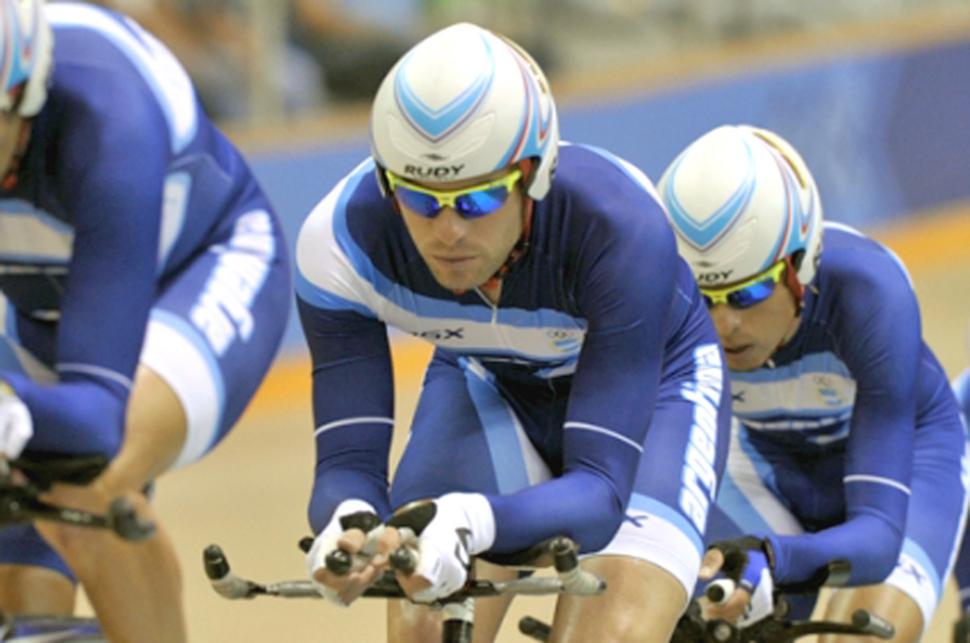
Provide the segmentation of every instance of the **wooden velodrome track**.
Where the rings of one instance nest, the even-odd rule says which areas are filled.
[[[215,452],[199,464],[166,475],[157,486],[156,507],[168,526],[182,560],[191,640],[202,643],[224,643],[268,640],[352,643],[384,641],[383,603],[365,600],[348,609],[337,609],[321,601],[289,601],[266,599],[245,602],[224,600],[212,592],[201,569],[201,550],[211,542],[221,543],[238,573],[265,582],[304,574],[302,555],[296,548],[296,540],[306,533],[305,506],[310,486],[313,452],[308,404],[309,378],[307,365],[303,362],[280,364],[239,425]],[[970,299],[970,207],[935,214],[916,224],[874,233],[896,250],[911,269],[923,310],[924,334],[951,376],[970,363],[967,341]],[[396,350],[399,428],[396,432],[394,457],[399,453],[420,381],[421,367],[429,352],[422,346],[410,344]],[[519,599],[498,641],[523,641],[513,628],[519,614],[549,615],[552,599]],[[951,588],[925,641],[945,643],[957,603]]]
[[[319,601],[256,600],[249,602],[224,600],[211,591],[201,568],[201,551],[211,542],[222,544],[234,569],[243,576],[265,581],[305,577],[303,558],[295,544],[307,531],[305,509],[310,487],[313,458],[312,424],[309,408],[309,368],[303,359],[280,361],[239,425],[222,445],[202,462],[164,476],[157,485],[155,505],[174,540],[182,564],[191,640],[198,643],[225,643],[259,641],[314,641],[330,643],[367,643],[385,640],[384,605],[378,601],[361,601],[349,609],[339,609]],[[911,219],[909,224],[886,230],[867,231],[888,243],[910,267],[922,306],[925,337],[952,376],[970,363],[967,334],[970,317],[970,208],[969,204]],[[410,343],[395,350],[399,423],[392,457],[399,455],[428,353],[427,348]],[[553,599],[518,599],[499,637],[500,642],[522,641],[513,626],[523,613],[549,618]],[[946,643],[957,602],[951,586],[925,639],[928,643]],[[659,84],[687,72],[683,67],[651,79]],[[576,93],[602,89],[595,80],[593,85],[575,84]],[[905,34],[918,33],[919,25],[908,24]],[[692,70],[711,71],[710,65],[695,64]],[[957,24],[950,20],[947,28],[955,32]]]

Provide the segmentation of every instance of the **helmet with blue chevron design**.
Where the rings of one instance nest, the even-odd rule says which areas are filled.
[[[714,289],[756,275],[789,256],[801,286],[807,286],[815,276],[821,249],[822,209],[816,184],[801,156],[787,141],[771,131],[743,125],[717,127],[693,142],[674,160],[661,177],[658,188],[677,236],[680,253],[690,265],[700,286]]]
[[[536,160],[535,168],[526,179],[526,194],[536,200],[542,199],[549,190],[558,155],[559,135],[555,104],[544,75],[533,59],[515,43],[470,23],[459,23],[441,30],[421,41],[402,57],[383,80],[374,100],[371,117],[371,149],[377,165],[405,178],[419,181],[448,182],[486,175],[530,157]],[[379,182],[384,187],[383,172],[378,171]]]
[[[43,0],[0,0],[0,41],[0,89],[0,111],[15,112],[18,116],[30,117],[39,112],[45,101],[52,60],[52,35],[44,13]]]

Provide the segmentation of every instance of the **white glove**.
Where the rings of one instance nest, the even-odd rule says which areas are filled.
[[[746,627],[771,615],[774,610],[774,602],[773,598],[774,584],[771,571],[767,563],[759,563],[759,565],[750,567],[746,571],[745,576],[740,584],[751,592],[751,597],[744,615],[738,622],[739,626]],[[754,556],[764,556],[759,553]]]
[[[0,382],[0,455],[9,459],[13,459],[19,456],[33,434],[32,418],[26,405],[5,382]]]
[[[307,553],[305,559],[310,577],[316,589],[325,599],[339,606],[347,606],[334,589],[329,586],[319,582],[313,577],[316,571],[326,568],[326,556],[337,549],[337,542],[345,531],[341,523],[341,519],[351,514],[362,512],[376,513],[375,509],[367,502],[356,499],[343,500],[337,508],[328,524],[324,529],[314,540],[312,547]],[[369,537],[367,542],[371,543],[374,539]],[[382,526],[372,531],[383,528]]]
[[[466,581],[471,557],[490,548],[495,538],[495,520],[490,504],[483,495],[475,493],[450,493],[435,499],[436,510],[433,518],[421,532],[418,542],[418,565],[414,573],[423,577],[431,583],[430,587],[415,594],[412,598],[418,602],[430,602],[449,595],[460,589]]]

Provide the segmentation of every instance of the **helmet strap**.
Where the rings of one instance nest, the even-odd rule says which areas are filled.
[[[797,270],[793,262],[792,256],[790,255],[784,258],[786,268],[785,273],[785,284],[794,297],[798,309],[797,313],[800,314],[804,304],[804,294],[805,288],[798,279]]]
[[[499,268],[482,286],[486,290],[494,288],[521,258],[527,254],[530,244],[532,223],[535,201],[527,195],[527,190],[524,186],[530,184],[538,164],[532,159],[523,159],[518,165],[524,175],[522,193],[524,202],[523,203],[521,233],[518,240],[511,250],[505,261]]]
[[[0,180],[0,189],[8,192],[14,189],[18,182],[21,165],[29,143],[31,130],[31,125],[32,121],[28,119],[22,119],[20,125],[20,130],[18,134],[18,138],[10,163],[7,173]]]

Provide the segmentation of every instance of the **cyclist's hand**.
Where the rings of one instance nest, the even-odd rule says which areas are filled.
[[[20,455],[33,433],[32,419],[28,408],[6,382],[0,381],[0,456],[9,459],[13,459]]]
[[[401,528],[399,533],[406,534],[410,531],[421,535],[410,545],[416,545],[418,559],[415,571],[410,575],[398,573],[398,581],[406,593],[416,602],[430,602],[448,596],[461,588],[467,579],[472,556],[488,549],[494,541],[495,527],[491,506],[483,495],[474,493],[451,493],[437,498],[431,503],[423,503],[420,510],[412,510],[411,505],[404,508],[388,521],[388,526]],[[409,545],[405,537],[404,545]]]
[[[338,605],[347,606],[360,596],[364,591],[386,568],[386,558],[379,551],[387,551],[391,545],[377,546],[384,530],[372,507],[363,501],[355,500],[346,500],[339,505],[328,525],[315,539],[306,557],[309,573],[319,593],[328,600]],[[352,565],[346,573],[340,574],[330,571],[326,564],[327,556],[339,549],[351,555]]]
[[[770,615],[774,610],[774,584],[768,558],[764,549],[763,541],[755,537],[747,536],[742,538],[714,543],[707,551],[702,562],[700,573],[701,580],[712,580],[720,571],[730,582],[720,586],[725,592],[722,600],[707,602],[704,615],[706,619],[720,618],[745,627]]]

